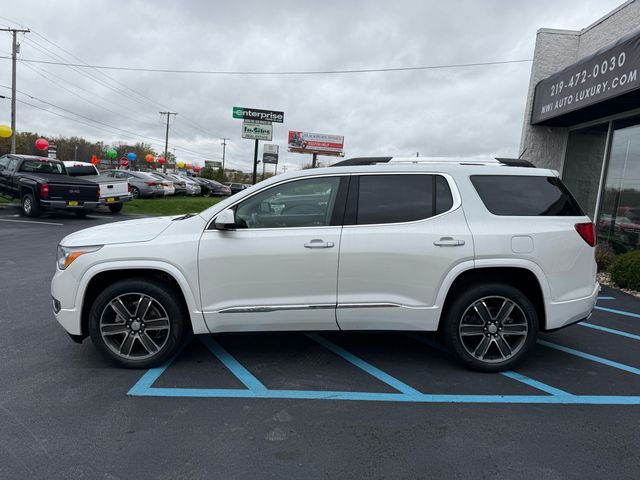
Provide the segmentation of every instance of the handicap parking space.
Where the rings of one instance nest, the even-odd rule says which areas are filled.
[[[132,396],[228,398],[336,400],[429,403],[483,403],[640,405],[640,356],[638,352],[640,337],[636,335],[640,301],[619,292],[608,296],[606,289],[598,303],[599,308],[589,321],[556,332],[541,334],[536,351],[517,370],[500,374],[486,374],[469,371],[458,365],[433,335],[422,333],[370,332],[345,332],[230,334],[199,336],[172,360],[160,367],[147,371],[127,393]]]

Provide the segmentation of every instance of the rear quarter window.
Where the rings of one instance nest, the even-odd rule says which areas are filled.
[[[471,181],[487,209],[494,215],[511,216],[584,216],[583,212],[569,191],[559,178],[542,176],[494,175],[472,175]]]

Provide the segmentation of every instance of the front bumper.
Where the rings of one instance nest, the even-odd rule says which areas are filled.
[[[600,291],[600,285],[596,282],[592,293],[588,296],[573,300],[561,302],[551,302],[547,304],[546,315],[546,322],[545,329],[546,331],[559,329],[588,318],[597,302],[597,297]]]

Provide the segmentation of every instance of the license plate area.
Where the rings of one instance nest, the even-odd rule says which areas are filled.
[[[115,202],[115,198],[113,197],[108,197],[106,200],[107,203],[111,203]]]
[[[68,201],[67,204],[68,206],[73,207],[77,207],[79,203],[78,201]]]

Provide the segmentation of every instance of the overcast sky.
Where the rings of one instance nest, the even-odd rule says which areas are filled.
[[[281,162],[291,170],[311,161],[309,156],[285,152],[288,129],[344,135],[346,157],[376,155],[517,156],[531,63],[406,72],[289,76],[196,75],[92,70],[50,65],[18,63],[18,90],[67,110],[61,110],[19,93],[18,99],[83,122],[69,120],[24,104],[18,103],[18,130],[39,132],[42,136],[77,135],[108,143],[144,141],[163,151],[164,127],[158,111],[167,109],[180,113],[171,125],[170,143],[175,146],[178,158],[202,164],[205,159],[219,160],[223,154],[219,137],[228,137],[227,166],[250,170],[254,141],[241,139],[241,121],[231,118],[232,105],[285,111],[285,124],[274,124],[274,143],[280,144]],[[418,1],[258,1],[100,1],[3,1],[0,26],[25,25],[35,32],[22,36],[20,58],[132,67],[228,71],[306,71],[437,65],[532,59],[537,28],[582,29],[620,4],[622,0],[520,0]],[[0,59],[0,86],[11,86],[10,60]],[[10,124],[10,101],[0,99],[0,124]],[[11,35],[0,31],[0,56],[10,55]],[[10,95],[10,91],[0,87],[0,95]],[[102,123],[96,124],[74,113]]]

